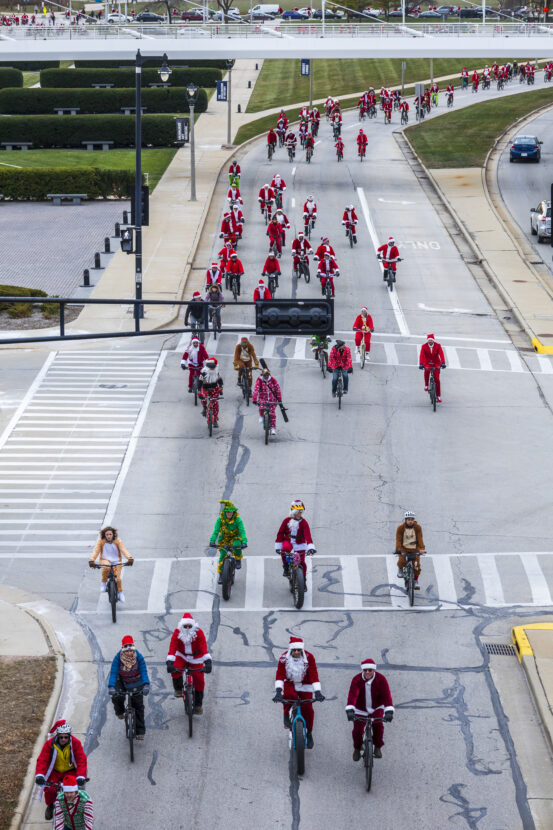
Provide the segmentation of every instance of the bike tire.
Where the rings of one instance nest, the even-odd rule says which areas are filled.
[[[323,379],[326,377],[326,360],[324,355],[324,351],[321,351],[319,355],[319,361]]]
[[[389,271],[387,281],[390,292],[393,292],[393,279],[391,271]]]
[[[304,726],[301,720],[298,717],[293,724],[294,734],[294,739],[293,743],[296,762],[296,772],[298,776],[303,776],[305,772],[305,743]]]
[[[435,381],[434,381],[429,388],[430,398],[432,407],[434,412],[436,411],[437,398],[436,394]]]
[[[193,734],[194,701],[194,690],[192,684],[187,685],[184,690],[184,694],[183,694],[185,714],[188,722],[188,730],[189,738],[192,738]]]
[[[232,576],[232,572],[230,560],[225,559],[223,563],[222,570],[222,594],[225,601],[229,600],[231,596],[232,584],[233,581]]]
[[[365,364],[366,358],[366,347],[360,349],[360,365],[361,369],[363,369]]]
[[[350,248],[353,248],[353,234],[350,229],[350,231],[348,234],[349,238]]]
[[[373,744],[372,738],[370,735],[366,735],[364,745],[364,757],[365,779],[366,789],[368,793],[371,790],[374,759]],[[367,726],[367,730],[373,729],[370,723]]]
[[[238,288],[237,281],[234,279],[232,282],[232,290],[234,301],[237,302],[238,298]]]
[[[117,592],[116,587],[114,582],[108,582],[108,596],[111,607],[112,621],[114,623],[116,622],[117,614],[116,610],[117,598]]]
[[[409,605],[413,608],[414,602],[414,572],[412,563],[409,563],[408,570],[407,588],[409,601]]]
[[[307,285],[310,281],[310,271],[308,265],[305,265],[303,269],[304,278]]]
[[[134,740],[136,735],[135,724],[135,719],[134,710],[131,709],[127,714],[126,719],[126,726],[127,736],[129,743],[130,761],[134,763]]]
[[[343,382],[340,377],[337,386],[337,390],[338,404],[339,410],[341,409],[342,399],[343,385],[342,387]]]
[[[197,376],[194,380],[193,386],[194,398],[194,405],[197,406],[198,404],[198,389]]]
[[[268,445],[269,441],[270,420],[269,413],[265,410],[263,417],[264,437],[265,445]]]
[[[213,418],[211,412],[212,411],[208,411],[207,418],[207,422],[209,434],[210,438],[211,437],[213,432]]]
[[[294,588],[294,605],[297,610],[299,610],[303,607],[305,594],[305,579],[302,567],[298,565],[296,572],[296,578]]]

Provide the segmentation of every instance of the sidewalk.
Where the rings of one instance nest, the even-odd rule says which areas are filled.
[[[32,798],[34,794],[34,775],[36,758],[47,737],[48,730],[57,716],[66,718],[72,725],[74,735],[84,742],[89,723],[91,706],[97,690],[97,672],[89,644],[81,628],[72,616],[60,607],[35,595],[16,588],[0,585],[0,657],[38,657],[50,654],[56,656],[57,670],[53,693],[46,709],[41,729],[38,735],[10,830],[50,827],[44,820],[44,803]]]
[[[512,639],[516,649],[519,660],[525,672],[543,727],[550,748],[553,752],[553,622],[537,622],[512,628]]]
[[[200,116],[195,125],[196,202],[190,202],[190,147],[179,149],[155,190],[150,200],[150,224],[143,232],[143,297],[153,299],[181,300],[221,168],[230,162],[234,150],[227,148],[227,102],[217,102],[214,95],[209,101],[208,110]],[[92,294],[91,298],[134,298],[134,256],[118,251],[109,264]],[[134,330],[132,307],[127,307],[127,316],[122,318],[120,306],[86,306],[73,324],[67,326],[67,330],[100,332]],[[231,141],[237,132],[242,116],[237,112],[238,104],[244,113],[259,72],[255,68],[256,61],[242,60],[236,62],[232,72],[232,90]],[[175,306],[146,306],[141,328],[149,330],[166,327],[179,312]],[[257,61],[260,69],[263,61]]]

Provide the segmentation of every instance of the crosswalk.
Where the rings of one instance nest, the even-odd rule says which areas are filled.
[[[63,548],[94,542],[109,504],[113,489],[139,421],[140,414],[163,361],[158,352],[120,352],[95,350],[52,353],[5,433],[0,450],[0,550],[32,552]]]
[[[485,348],[470,346],[444,345],[447,367],[456,370],[511,373],[520,374],[532,372],[538,374],[553,374],[553,362],[551,358],[532,354],[523,361],[518,351],[513,348]],[[310,337],[287,337],[267,336],[265,339],[259,336],[250,336],[258,357],[292,360],[312,360]],[[373,339],[371,345],[370,360],[373,365],[412,367],[418,366],[420,347],[420,343]],[[223,332],[215,341],[212,334],[206,341],[206,349],[210,355],[229,356],[233,354],[238,335]],[[353,338],[341,333],[346,343],[353,349]]]
[[[420,591],[416,595],[416,610],[446,610],[471,607],[548,607],[553,605],[553,552],[454,554],[428,555],[424,557]],[[303,610],[375,611],[405,610],[409,607],[402,580],[397,578],[396,557],[376,555],[317,556],[308,561],[308,588]],[[179,559],[140,559],[131,573],[126,574],[126,605],[120,609],[123,614],[154,614],[179,613],[184,610],[211,612],[214,596],[220,596],[214,556]],[[244,559],[243,568],[238,572],[230,601],[224,603],[225,610],[261,612],[292,609],[292,603],[287,581],[283,579],[279,556],[249,556]],[[81,614],[107,614],[109,610],[105,595],[98,597],[97,580],[90,579],[80,590],[78,609]],[[64,571],[74,569],[76,582],[83,567],[83,561],[65,559]]]

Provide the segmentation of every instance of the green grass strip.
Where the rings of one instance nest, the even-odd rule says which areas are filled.
[[[482,167],[488,152],[496,139],[510,124],[541,106],[553,103],[553,88],[548,88],[517,95],[512,95],[499,99],[480,103],[433,118],[427,122],[407,128],[406,133],[414,149],[426,166],[433,168]]]

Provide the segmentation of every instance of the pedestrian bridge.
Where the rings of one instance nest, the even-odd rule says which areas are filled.
[[[309,21],[305,23],[289,22],[249,24],[223,24],[119,25],[83,23],[79,25],[42,25],[5,28],[0,32],[0,61],[43,59],[60,60],[76,59],[130,58],[139,47],[143,55],[167,53],[170,59],[201,58],[373,58],[390,57],[403,58],[446,57],[473,58],[494,56],[499,60],[503,58],[548,58],[553,56],[553,24],[514,22],[411,23],[357,22],[334,23]]]

